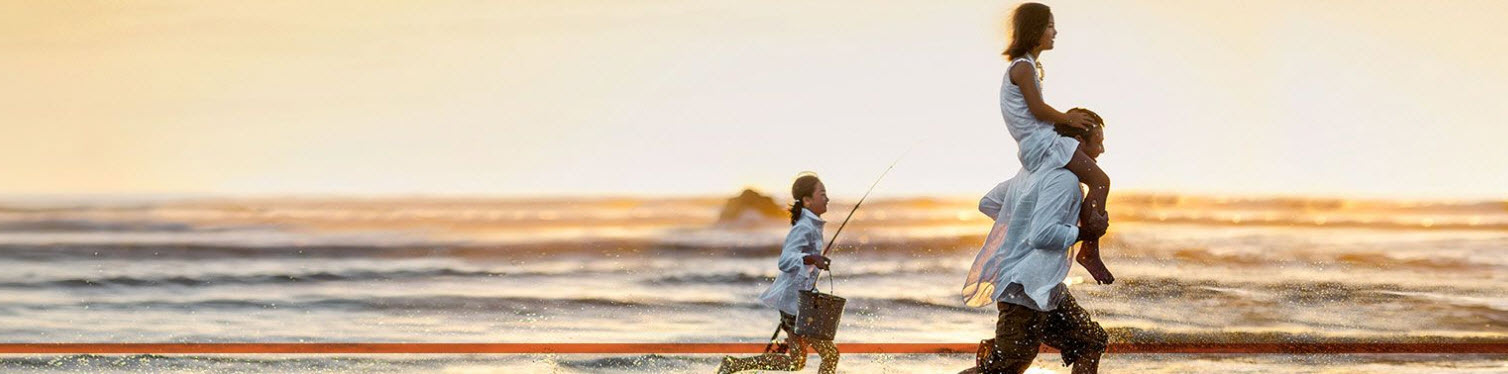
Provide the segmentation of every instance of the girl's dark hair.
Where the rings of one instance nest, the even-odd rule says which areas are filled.
[[[820,181],[815,173],[806,172],[801,174],[793,183],[791,191],[794,201],[789,209],[791,216],[791,224],[794,225],[801,216],[801,212],[805,207],[801,198],[811,197],[815,191],[817,185]]]
[[[1040,3],[1028,2],[1020,5],[1014,10],[1011,17],[1012,23],[1012,38],[1010,44],[1003,54],[1012,60],[1019,58],[1028,54],[1038,47],[1051,19],[1052,14],[1049,7]],[[1036,69],[1041,70],[1041,64],[1037,63]]]

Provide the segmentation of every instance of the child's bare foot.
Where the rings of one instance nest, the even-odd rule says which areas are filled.
[[[1112,284],[1115,278],[1102,261],[1099,254],[1098,240],[1084,241],[1079,252],[1076,256],[1076,261],[1088,271],[1098,284]]]

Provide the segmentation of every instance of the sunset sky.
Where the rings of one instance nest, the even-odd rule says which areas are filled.
[[[8,1],[0,9],[0,194],[453,195],[724,195],[749,185],[782,195],[798,171],[817,171],[835,197],[857,197],[890,162],[910,150],[876,192],[885,195],[978,195],[1019,168],[998,107],[1007,13],[1018,1],[503,0],[484,1]],[[1062,110],[1078,105],[1097,110],[1108,122],[1107,151],[1101,161],[1120,191],[1213,194],[1508,199],[1508,22],[1506,1],[1200,1],[1051,2],[1059,31],[1057,49],[1044,54],[1046,101]]]

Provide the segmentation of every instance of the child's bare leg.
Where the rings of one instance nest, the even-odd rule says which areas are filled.
[[[800,337],[794,336],[789,336],[787,342],[791,348],[787,355],[790,359],[790,371],[802,370],[805,366],[808,354],[808,341]]]
[[[811,339],[810,342],[814,350],[819,354],[821,361],[818,374],[834,374],[839,361],[839,352],[831,340],[825,340]]]
[[[797,371],[804,369],[807,354],[804,343],[801,339],[792,337],[787,340],[791,350],[787,353],[767,353],[756,356],[743,358],[725,357],[718,369],[717,374],[728,374],[751,370],[764,370]]]
[[[1107,174],[1097,165],[1096,161],[1081,150],[1076,150],[1074,156],[1065,167],[1072,172],[1081,182],[1089,187],[1084,200],[1083,212],[1092,212],[1106,215],[1105,203],[1107,199],[1110,186],[1110,180]],[[1088,215],[1081,212],[1081,217]]]
[[[1067,168],[1075,174],[1081,182],[1087,185],[1089,190],[1085,197],[1081,211],[1080,222],[1102,222],[1108,224],[1108,217],[1105,207],[1110,182],[1108,176],[1098,166],[1096,162],[1081,150],[1075,152],[1073,159],[1068,163]],[[1076,258],[1077,262],[1090,272],[1097,282],[1103,284],[1110,284],[1115,279],[1102,260],[1099,251],[1099,241],[1097,237],[1084,241]]]
[[[757,356],[741,358],[726,357],[718,370],[718,374],[726,374],[752,370],[766,370],[797,371],[803,369],[805,361],[804,357],[799,359],[788,354],[772,353],[766,353]]]

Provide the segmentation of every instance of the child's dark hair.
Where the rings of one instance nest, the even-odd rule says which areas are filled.
[[[1059,135],[1067,137],[1085,138],[1089,138],[1091,134],[1091,130],[1102,129],[1105,125],[1103,119],[1096,113],[1088,109],[1075,107],[1067,111],[1067,113],[1073,113],[1078,112],[1087,114],[1094,123],[1090,129],[1084,129],[1063,124],[1055,124],[1054,129]]]
[[[815,173],[805,172],[800,174],[793,183],[791,191],[794,201],[789,209],[791,216],[791,224],[794,225],[801,216],[801,212],[805,207],[802,199],[805,197],[811,197],[815,191],[816,187],[820,180]]]
[[[1048,6],[1040,3],[1030,2],[1019,5],[1012,13],[1012,31],[1011,42],[1003,54],[1012,60],[1026,55],[1038,47],[1051,19],[1051,11]],[[1039,79],[1044,75],[1041,63],[1037,62],[1035,67],[1038,71]]]
[[[1010,44],[1003,54],[1012,59],[1024,56],[1039,46],[1042,37],[1046,30],[1051,18],[1051,11],[1049,7],[1040,3],[1028,2],[1020,5],[1014,10],[1011,17],[1012,21],[1012,39]]]

